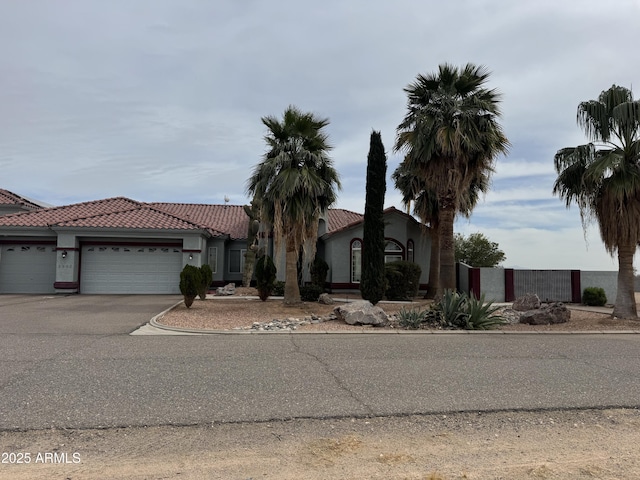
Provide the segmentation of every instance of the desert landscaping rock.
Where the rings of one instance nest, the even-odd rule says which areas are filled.
[[[380,307],[374,306],[368,301],[364,300],[365,301],[357,301],[344,305],[339,306],[334,309],[334,313],[338,319],[350,325],[361,325],[384,326],[388,323],[389,320],[387,314]]]
[[[331,305],[335,303],[333,299],[331,298],[329,294],[325,293],[323,293],[319,296],[318,303],[325,305]]]
[[[238,327],[234,330],[274,331],[290,331],[297,330],[298,327],[306,325],[322,323],[328,321],[334,320],[337,318],[332,314],[325,316],[319,316],[313,315],[305,317],[301,319],[297,318],[291,318],[279,320],[280,319],[275,319],[269,322],[255,322],[249,327]]]
[[[523,312],[531,310],[539,309],[541,304],[540,299],[537,294],[529,294],[519,297],[513,302],[512,309],[516,311],[519,311]]]
[[[561,301],[549,304],[544,304],[538,309],[523,312],[520,316],[520,323],[535,325],[546,325],[564,323],[569,322],[571,315],[570,311]]]
[[[230,283],[222,287],[218,287],[216,291],[216,295],[225,296],[230,296],[235,295],[236,291],[236,287],[235,283]]]

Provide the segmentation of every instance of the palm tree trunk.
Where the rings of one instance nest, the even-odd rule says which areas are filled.
[[[637,319],[637,309],[635,299],[633,265],[633,259],[636,249],[636,245],[627,245],[623,246],[618,246],[618,265],[619,265],[616,300],[612,316],[618,318],[626,319],[627,318]]]
[[[284,305],[293,305],[300,304],[301,300],[298,282],[297,266],[298,258],[298,249],[294,242],[287,237],[286,246],[286,255],[285,278],[284,301]]]
[[[424,298],[429,299],[433,299],[437,297],[440,280],[440,229],[438,223],[432,223],[431,228],[431,248],[428,287]]]
[[[438,287],[438,297],[446,290],[456,290],[455,253],[453,228],[455,213],[454,202],[447,199],[440,200],[441,209],[439,214],[440,226],[440,283]]]

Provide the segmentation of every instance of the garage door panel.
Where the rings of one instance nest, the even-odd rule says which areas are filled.
[[[85,246],[82,250],[80,288],[82,293],[147,293],[170,294],[179,293],[179,275],[182,268],[182,252],[180,248],[173,247],[137,246]]]
[[[56,273],[56,247],[51,245],[29,245],[18,244],[0,246],[0,293],[23,293],[46,294],[55,292],[54,285]]]

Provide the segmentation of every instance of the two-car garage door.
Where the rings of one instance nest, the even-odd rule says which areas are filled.
[[[182,266],[182,249],[176,246],[94,245],[84,245],[81,252],[80,292],[87,294],[174,294],[179,293],[179,279]]]

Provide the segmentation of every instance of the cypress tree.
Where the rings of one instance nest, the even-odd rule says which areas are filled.
[[[384,297],[386,284],[384,266],[384,253],[385,245],[383,211],[386,188],[386,156],[380,133],[373,130],[371,135],[367,166],[366,189],[362,258],[362,271],[360,288],[363,299],[369,300],[373,304],[377,303]]]

